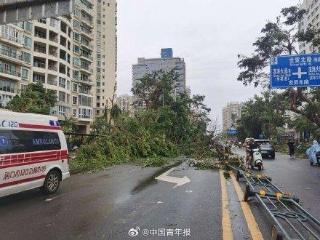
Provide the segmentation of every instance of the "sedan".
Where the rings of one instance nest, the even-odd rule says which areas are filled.
[[[261,143],[260,148],[262,157],[264,158],[268,158],[275,159],[275,150],[273,146],[269,143]]]

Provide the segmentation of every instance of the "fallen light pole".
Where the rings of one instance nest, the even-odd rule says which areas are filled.
[[[289,194],[285,193],[273,183],[271,178],[263,175],[256,175],[251,172],[245,170],[230,166],[236,173],[236,177],[238,181],[242,180],[245,182],[246,186],[244,197],[244,201],[248,201],[249,199],[254,197],[260,203],[269,219],[273,223],[272,234],[272,240],[280,240],[284,239],[289,240],[294,240],[298,239],[305,240],[313,239],[320,240],[320,221],[318,220],[303,208],[299,203],[299,199]]]

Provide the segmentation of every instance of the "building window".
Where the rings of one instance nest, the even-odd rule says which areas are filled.
[[[24,36],[24,47],[28,48],[29,49],[33,48],[32,47],[32,39],[30,37]]]
[[[73,89],[71,89],[75,92],[79,91],[78,90],[78,85],[74,83],[73,84]]]
[[[59,91],[58,100],[61,102],[66,102],[66,93],[64,92]]]
[[[91,107],[92,105],[92,98],[87,96],[81,95],[79,97],[79,105],[84,106]]]
[[[31,54],[26,52],[22,52],[22,60],[25,62],[30,64],[31,62]]]
[[[59,77],[59,86],[63,88],[66,88],[66,79],[65,78]]]
[[[34,61],[33,66],[35,67],[42,68],[46,68],[46,59],[42,58],[34,57]]]
[[[40,82],[44,84],[45,82],[45,75],[37,74],[39,73],[34,73],[33,76],[33,82]]]
[[[75,96],[73,96],[73,105],[77,105],[77,97]]]
[[[0,91],[2,91],[10,93],[15,93],[16,91],[16,84],[13,82],[8,80],[0,79]]]
[[[21,75],[23,80],[29,80],[29,70],[24,68],[22,68],[22,70]]]
[[[79,108],[79,118],[91,118],[92,114],[92,110],[90,109],[83,108]]]
[[[6,63],[0,62],[0,72],[11,75],[19,77],[21,76],[20,70],[21,72],[21,70],[14,65]]]

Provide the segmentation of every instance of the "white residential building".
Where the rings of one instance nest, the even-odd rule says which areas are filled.
[[[305,9],[307,11],[304,17],[300,23],[299,26],[299,31],[306,31],[308,27],[312,26],[313,27],[319,30],[320,26],[320,0],[303,0],[303,1],[300,7],[301,9]],[[302,53],[307,53],[320,52],[318,47],[313,47],[311,43],[308,44],[304,43],[300,43],[299,46],[299,52]]]
[[[227,131],[230,127],[235,127],[236,122],[241,118],[241,116],[242,104],[240,103],[234,102],[230,102],[232,103],[228,103],[227,106],[224,107],[222,112],[223,114],[223,131]]]
[[[117,97],[116,102],[118,106],[121,110],[122,112],[126,113],[130,116],[133,116],[134,114],[134,96],[131,96],[127,94],[123,95],[121,95]]]
[[[71,16],[43,19],[36,21],[0,26],[0,103],[2,107],[27,84],[33,82],[42,82],[45,88],[53,90],[57,93],[58,104],[52,109],[52,114],[57,116],[62,120],[69,117],[75,117],[80,132],[88,132],[91,123],[101,107],[112,97],[116,80],[116,68],[117,36],[116,27],[117,5],[116,0],[75,0],[74,12]]]
[[[19,93],[20,89],[31,81],[31,75],[32,57],[31,53],[32,49],[32,35],[33,29],[32,24],[28,22],[17,25],[11,25],[0,26],[0,106],[5,106],[12,98],[14,96]]]
[[[138,58],[138,63],[133,65],[132,70],[132,75],[133,85],[147,74],[150,74],[162,70],[166,72],[173,70],[178,74],[178,80],[174,83],[175,87],[176,93],[181,93],[181,94],[186,92],[186,70],[185,63],[183,58],[173,57],[172,55],[172,51],[167,51],[170,49],[162,49],[162,58],[153,58],[149,59],[143,58]]]
[[[95,96],[95,114],[98,116],[104,113],[105,108],[110,106],[114,94],[116,94],[117,60],[117,4],[116,0],[98,0],[96,6],[97,18],[95,30],[96,39],[95,60],[96,83]]]

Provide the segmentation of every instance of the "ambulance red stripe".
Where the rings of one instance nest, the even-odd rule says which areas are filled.
[[[55,126],[39,125],[33,124],[19,123],[19,127],[22,128],[38,129],[54,130],[59,130],[62,128],[59,126]]]
[[[36,180],[42,179],[46,177],[45,175],[40,175],[42,176],[38,176],[24,179],[11,182],[0,184],[0,188],[4,188],[5,187],[14,185],[28,182]]]
[[[12,154],[4,156],[0,159],[0,169],[19,166],[27,165],[45,162],[64,160],[68,158],[68,151],[66,150],[59,151],[61,150],[57,151],[51,151],[31,153],[26,153]]]

